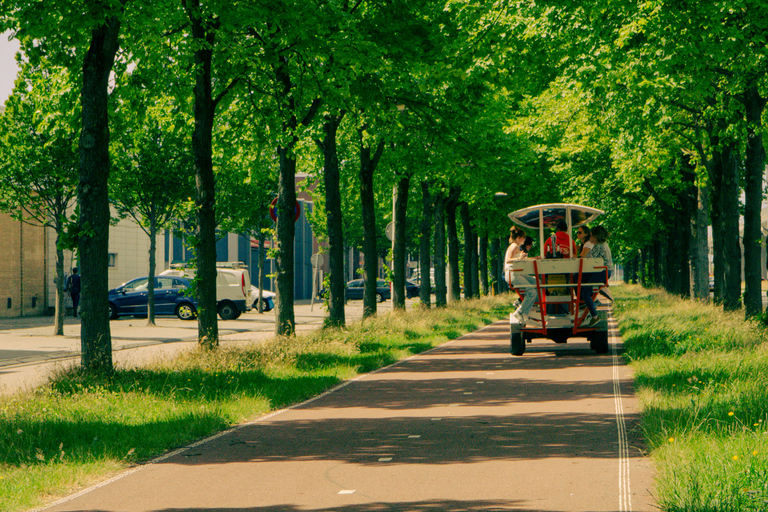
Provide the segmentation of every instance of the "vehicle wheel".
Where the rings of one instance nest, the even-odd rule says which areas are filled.
[[[376,296],[376,301],[379,303],[384,302],[384,298],[382,294],[381,293],[377,293]]]
[[[184,320],[193,320],[196,316],[196,310],[191,304],[187,303],[182,303],[177,306],[176,310],[176,314],[179,319]]]
[[[590,338],[590,348],[594,350],[598,354],[606,354],[609,350],[608,335],[608,331],[595,331]]]
[[[222,320],[231,320],[235,319],[239,316],[238,311],[234,303],[227,301],[220,303],[218,310],[219,315]]]
[[[524,354],[526,348],[522,333],[518,332],[511,332],[511,354],[516,356],[520,356]]]
[[[269,312],[271,309],[268,302],[266,301],[261,301],[262,303],[262,311],[265,312]],[[256,300],[253,305],[253,309],[258,312],[259,308],[259,300]]]
[[[109,319],[113,320],[118,318],[118,315],[116,306],[112,304],[109,304]]]

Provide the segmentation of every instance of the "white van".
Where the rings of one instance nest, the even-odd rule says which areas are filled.
[[[247,267],[242,262],[218,262],[217,267],[217,311],[222,320],[228,320],[237,319],[242,313],[252,310],[252,303],[250,277]],[[163,271],[159,275],[169,275],[181,277],[194,278],[196,269],[182,264],[173,264],[170,269]]]

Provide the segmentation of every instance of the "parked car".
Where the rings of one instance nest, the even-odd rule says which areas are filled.
[[[268,290],[262,290],[263,307],[263,311],[267,312],[271,310],[275,307],[275,300],[276,294]],[[258,310],[259,294],[259,289],[252,285],[251,288],[251,297],[253,300],[252,307],[254,310]]]
[[[346,300],[362,300],[364,295],[364,279],[356,279],[346,283]],[[377,279],[376,302],[382,302],[391,298],[391,292],[389,283],[381,279]],[[324,288],[319,291],[319,296],[323,298],[327,298],[329,290]]]
[[[183,277],[165,276],[157,276],[155,280],[154,298],[155,302],[155,315],[175,315],[184,320],[190,320],[196,318],[197,306],[195,299],[187,294],[191,284],[189,280]],[[140,277],[127,282],[109,291],[108,295],[110,319],[116,319],[122,316],[148,316],[148,289],[149,281],[148,277]]]
[[[405,284],[406,290],[406,298],[411,298],[418,297],[420,293],[420,286],[414,282],[407,279]]]
[[[364,295],[364,279],[356,279],[347,283],[346,288],[346,298],[349,300],[362,300]],[[377,279],[376,302],[382,302],[391,298],[391,292],[389,283],[382,279]]]
[[[251,310],[253,300],[250,294],[250,288],[246,283],[250,282],[248,270],[241,262],[218,262],[217,267],[217,311],[222,320],[230,320],[237,319],[244,312]],[[194,268],[181,265],[172,265],[172,268],[161,272],[159,276],[171,276],[184,277],[190,279],[194,278],[195,272]]]

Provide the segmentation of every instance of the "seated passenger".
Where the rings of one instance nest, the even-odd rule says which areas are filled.
[[[546,258],[570,258],[572,254],[577,254],[576,246],[567,232],[568,228],[567,224],[563,219],[557,222],[555,233],[545,242],[543,255],[544,254]],[[555,241],[553,250],[553,237]]]
[[[528,276],[511,270],[515,261],[526,259],[528,253],[523,250],[529,238],[521,228],[513,227],[510,233],[510,244],[505,256],[505,275],[510,286],[524,291],[524,295],[522,303],[512,315],[513,320],[517,323],[525,323],[537,296],[535,280],[532,276]]]

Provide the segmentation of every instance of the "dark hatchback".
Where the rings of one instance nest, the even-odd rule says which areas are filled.
[[[362,300],[364,295],[364,279],[356,279],[347,283],[346,294],[346,298],[349,300]],[[377,281],[376,298],[377,302],[382,302],[391,298],[391,294],[390,287],[388,282],[379,278]]]
[[[161,276],[155,278],[155,287],[154,291],[155,303],[155,315],[174,315],[183,320],[193,320],[196,316],[196,302],[194,298],[185,294],[192,285],[188,279],[180,277]],[[127,282],[109,291],[109,309],[110,319],[115,319],[121,316],[141,316],[146,317],[148,313],[148,285],[150,280],[146,277],[142,277]]]

